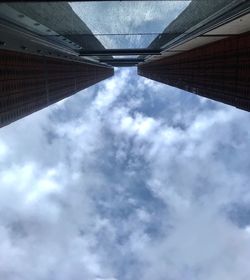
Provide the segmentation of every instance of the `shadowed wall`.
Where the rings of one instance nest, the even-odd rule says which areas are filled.
[[[0,127],[4,126],[12,122],[28,115],[34,112],[44,108],[64,98],[74,94],[113,75],[114,71],[112,68],[83,63],[75,62],[47,57],[27,54],[4,50],[0,50]]]
[[[250,32],[230,37],[198,48],[175,55],[139,65],[138,70],[138,74],[151,79],[157,81],[218,101],[234,106],[250,112]]]

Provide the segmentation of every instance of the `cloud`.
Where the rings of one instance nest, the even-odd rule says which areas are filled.
[[[0,278],[11,280],[49,279],[127,280],[136,279],[177,280],[182,279],[213,280],[248,279],[250,274],[248,262],[250,241],[248,212],[250,199],[249,184],[249,113],[135,76],[134,70],[118,70],[115,77],[52,106],[1,129],[0,158]]]

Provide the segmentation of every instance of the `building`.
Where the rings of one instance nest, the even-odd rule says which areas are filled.
[[[0,126],[4,126],[73,94],[113,75],[114,71],[113,67],[129,66],[137,66],[139,75],[218,101],[250,111],[249,83],[250,15],[250,2],[246,0],[225,0],[131,1],[84,1],[75,3],[66,1],[26,2],[9,1],[0,3],[0,90]],[[143,9],[160,16],[150,24],[145,21]],[[126,27],[126,12],[132,13],[135,22]]]
[[[179,88],[192,93],[234,106],[250,112],[250,92],[249,88],[250,80],[250,32],[232,36],[200,47],[158,60],[140,65],[138,71],[139,75]]]
[[[44,108],[60,100],[76,93],[88,87],[113,75],[113,68],[96,65],[49,57],[23,53],[6,50],[0,50],[0,71],[1,75],[0,96],[0,103],[1,111],[0,126],[4,126],[27,115]]]
[[[100,42],[95,38],[86,26],[73,12],[68,3],[20,3],[0,4],[0,31],[1,35],[0,48],[0,127],[2,127],[65,98],[76,93],[113,75],[114,70],[111,66],[99,63],[94,60],[81,58],[76,51],[80,48],[79,42],[76,38],[74,42],[69,39],[70,35],[61,37],[58,36],[62,31],[62,17],[64,21],[63,25],[64,33],[68,33],[69,29],[72,33],[81,32],[88,33],[87,48],[96,49],[104,49]],[[69,28],[68,24],[73,14],[75,23],[75,29]],[[55,9],[59,9],[62,13],[55,15]],[[49,39],[47,33],[51,34]]]
[[[249,13],[250,1],[229,1],[221,0],[219,1],[192,1],[188,7],[167,27],[161,35],[152,42],[150,46],[153,48],[164,45],[161,57],[157,58],[139,65],[138,70],[138,74],[143,76],[198,95],[234,106],[250,112],[250,15]]]

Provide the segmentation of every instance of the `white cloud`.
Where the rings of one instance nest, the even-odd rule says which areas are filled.
[[[248,279],[250,274],[248,262],[250,249],[249,224],[239,227],[230,217],[226,209],[236,203],[248,205],[250,201],[249,182],[249,115],[245,112],[216,103],[206,102],[187,93],[140,78],[135,78],[132,71],[125,69],[98,87],[93,87],[58,104],[1,129],[0,158],[0,278],[11,280],[49,279],[125,280],[138,279],[182,279],[213,280]]]

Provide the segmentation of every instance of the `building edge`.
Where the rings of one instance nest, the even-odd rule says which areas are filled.
[[[113,76],[114,72],[113,68],[102,65],[91,64],[83,62],[78,62],[56,58],[25,53],[7,50],[0,50],[0,127],[5,126],[34,112],[35,112],[74,94],[109,77]]]
[[[250,111],[250,32],[247,32],[242,34],[236,35],[184,52],[157,60],[138,65],[138,74],[145,77],[204,97],[230,105],[234,106],[243,110]]]

